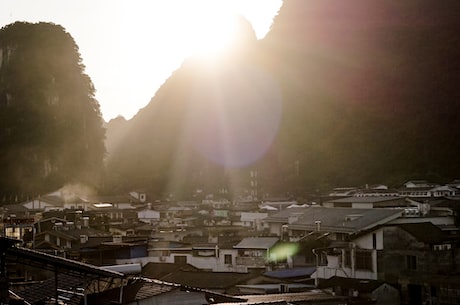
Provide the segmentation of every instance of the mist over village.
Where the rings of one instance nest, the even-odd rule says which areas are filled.
[[[71,29],[51,21],[14,21],[0,28],[0,218],[0,304],[46,305],[159,304],[199,305],[208,304],[363,304],[460,304],[460,50],[460,2],[454,1],[283,0],[265,36],[259,37],[254,19],[239,15],[232,19],[233,31],[224,48],[189,54],[156,91],[152,73],[135,74],[119,68],[129,63],[114,63],[114,69],[127,84],[152,82],[152,99],[131,118],[121,116],[106,119],[96,85]],[[133,65],[141,65],[140,55],[161,47],[154,35],[143,35],[140,28],[131,35],[151,41],[152,50],[126,41]],[[178,39],[169,27],[163,27],[170,40]],[[263,11],[264,1],[255,10]]]

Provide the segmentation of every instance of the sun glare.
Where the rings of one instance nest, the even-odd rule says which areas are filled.
[[[145,1],[103,0],[37,1],[31,0],[13,1],[0,1],[0,27],[19,20],[31,22],[51,22],[61,25],[71,34],[78,46],[89,75],[97,88],[96,97],[101,105],[101,111],[107,121],[120,115],[129,119],[148,103],[158,89],[171,74],[175,70],[182,64],[185,58],[198,54],[204,57],[217,53],[230,47],[234,41],[235,15],[243,16],[251,23],[258,39],[262,39],[269,30],[272,21],[282,5],[282,0],[161,0]],[[82,11],[86,17],[82,21]]]
[[[235,18],[226,13],[221,12],[219,15],[213,15],[205,14],[197,18],[195,23],[190,26],[192,27],[188,30],[190,39],[188,40],[190,51],[193,55],[209,56],[229,48],[234,40],[236,29]]]
[[[124,90],[117,98],[127,107],[148,103],[158,88],[170,74],[182,64],[185,59],[191,56],[197,56],[204,59],[211,58],[230,48],[238,40],[236,36],[238,17],[243,16],[251,23],[258,39],[262,38],[267,33],[275,13],[279,7],[281,0],[193,0],[170,0],[166,1],[149,1],[123,2],[120,41],[120,58],[117,64],[120,69]]]
[[[186,5],[187,10],[187,14],[181,15],[180,21],[174,25],[178,28],[173,31],[177,33],[182,37],[182,45],[187,55],[211,56],[231,48],[233,43],[237,40],[237,26],[238,16],[243,15],[240,9],[233,3],[229,1],[203,1],[194,1]]]

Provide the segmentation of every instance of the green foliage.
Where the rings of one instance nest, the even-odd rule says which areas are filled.
[[[397,2],[360,0],[342,1],[338,0],[326,1],[285,0],[266,39],[239,49],[239,57],[224,56],[214,67],[216,75],[221,72],[220,67],[235,65],[242,59],[263,67],[278,79],[283,95],[283,117],[276,140],[262,159],[252,166],[259,171],[261,188],[269,194],[299,193],[334,186],[357,186],[369,183],[385,183],[391,186],[397,186],[409,179],[434,177],[437,182],[445,182],[460,176],[460,129],[455,126],[460,120],[460,63],[458,59],[460,55],[460,20],[457,15],[458,1],[451,0],[440,2]],[[186,131],[186,109],[193,107],[189,98],[193,86],[204,88],[212,85],[212,79],[206,83],[196,83],[206,70],[203,62],[189,60],[167,80],[148,106],[133,119],[123,147],[113,152],[109,165],[125,182],[118,181],[119,188],[150,187],[161,193],[171,188],[171,182],[179,178],[185,183],[175,188],[185,190],[204,185],[215,187],[212,182],[227,181],[226,170],[207,170],[211,165],[196,154],[189,143],[183,141]],[[209,173],[207,179],[194,179],[204,172]],[[245,176],[243,167],[240,177]]]
[[[18,22],[0,29],[0,48],[2,52],[0,72],[0,167],[5,169],[0,180],[0,191],[5,194],[26,193],[31,195],[53,190],[68,182],[85,182],[93,185],[98,182],[105,150],[103,141],[104,133],[99,105],[94,96],[95,89],[89,77],[84,73],[84,69],[77,46],[71,36],[60,26],[48,23],[40,23],[34,24]]]
[[[460,64],[456,58],[460,55],[459,20],[456,12],[457,2],[449,1],[442,3],[426,2],[420,7],[420,3],[354,0],[346,3],[339,1],[304,1],[286,0],[274,22],[270,32],[263,41],[266,63],[282,85],[285,95],[284,106],[285,120],[279,135],[280,143],[274,149],[274,155],[283,156],[282,164],[290,164],[297,160],[302,164],[302,171],[293,184],[315,186],[324,182],[329,185],[340,186],[361,185],[367,183],[385,183],[395,186],[415,177],[437,177],[436,181],[445,182],[458,176],[460,172],[458,152],[460,148],[459,129],[454,127],[460,116],[459,98]]]

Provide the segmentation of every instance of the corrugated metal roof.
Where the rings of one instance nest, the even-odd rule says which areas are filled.
[[[308,208],[289,208],[291,209],[286,209],[272,215],[268,217],[263,220],[265,222],[274,222],[285,223],[290,216],[300,213],[302,213]]]
[[[286,278],[307,277],[308,277],[316,271],[316,267],[298,267],[300,268],[295,268],[283,269],[265,272],[264,275],[269,277],[286,279]]]
[[[55,283],[56,283],[54,278],[50,278],[42,282],[35,284],[30,285],[20,289],[14,289],[14,285],[12,288],[15,293],[26,301],[32,304],[51,298],[55,297],[56,291]],[[71,276],[64,274],[58,274],[57,283],[58,285],[58,289],[74,291],[77,288],[85,288],[91,280]]]
[[[169,274],[161,278],[161,280],[180,284],[184,286],[199,288],[204,289],[225,289],[245,282],[258,276],[257,275],[246,273],[218,272],[194,271],[188,271],[177,270],[177,271]]]
[[[366,209],[344,208],[334,208],[316,207],[306,209],[296,222],[294,222],[288,225],[290,229],[305,230],[317,230],[319,225],[319,231],[324,232],[352,233],[356,233],[387,222],[397,218],[403,213],[403,209],[392,209],[376,208]]]
[[[143,300],[176,290],[180,289],[180,285],[154,280],[139,278],[123,286],[122,294],[122,304],[131,303],[131,302]],[[96,293],[88,295],[88,304],[113,304],[114,301],[118,305],[120,293],[120,287],[110,289],[100,293]]]
[[[29,249],[18,247],[11,247],[6,249],[7,259],[13,261],[53,271],[59,269],[61,273],[65,273],[78,276],[97,277],[120,278],[125,277],[122,273],[106,270],[96,266],[72,260],[59,257],[52,255]]]
[[[256,295],[252,295],[234,296],[248,300],[244,302],[228,303],[217,303],[220,305],[232,305],[255,304],[260,304],[258,305],[267,304],[273,305],[276,304],[290,304],[293,302],[298,302],[307,301],[311,302],[316,301],[320,302],[329,301],[327,304],[342,304],[340,303],[347,299],[346,297],[332,296],[320,290],[311,290],[313,291],[294,293],[270,294]],[[338,303],[328,303],[331,302],[336,302]]]

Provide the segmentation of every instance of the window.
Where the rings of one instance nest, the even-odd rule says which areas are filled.
[[[227,265],[232,265],[232,255],[230,254],[225,254],[224,257],[224,263]]]
[[[356,269],[369,270],[373,271],[372,270],[372,253],[367,251],[356,251]]]
[[[438,245],[434,245],[433,248],[435,251],[439,251],[450,250],[451,248],[451,244],[436,244]]]
[[[326,266],[328,262],[327,261],[327,256],[325,252],[320,252],[318,257],[319,261],[318,260],[318,265],[322,266]]]
[[[373,249],[376,249],[377,247],[377,238],[376,233],[373,233],[372,235],[372,239]]]
[[[351,267],[351,252],[350,250],[346,250],[345,252],[345,256],[344,265],[346,267]]]
[[[187,257],[185,256],[174,256],[174,263],[177,264],[187,264]]]
[[[416,256],[412,255],[407,255],[406,258],[406,266],[408,270],[416,270],[417,265],[417,261]]]

